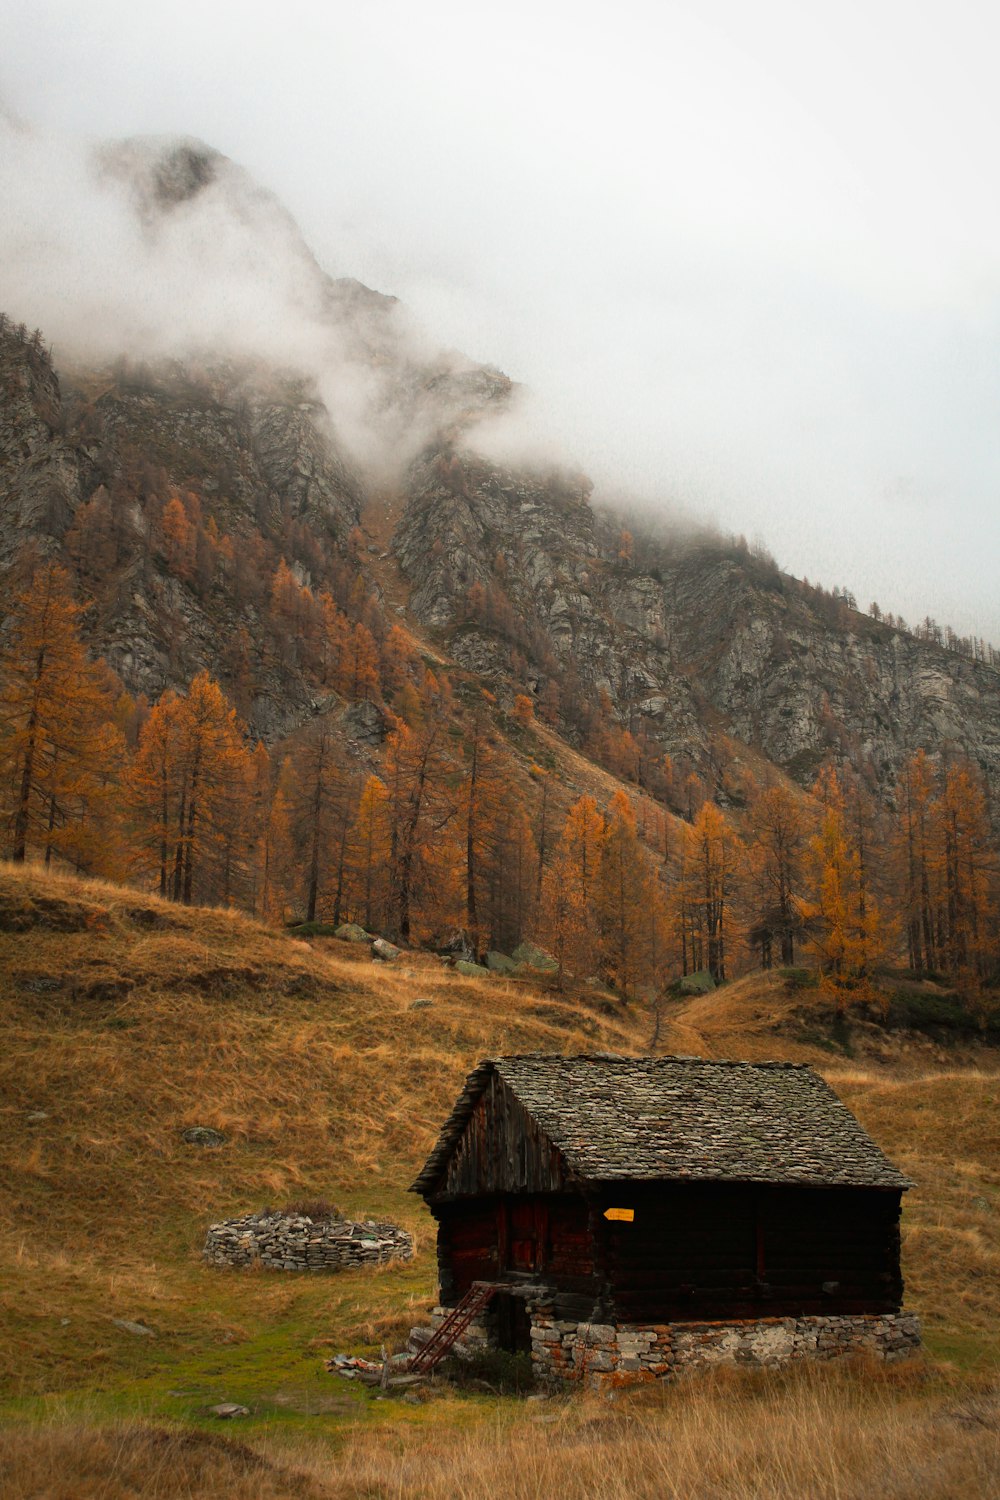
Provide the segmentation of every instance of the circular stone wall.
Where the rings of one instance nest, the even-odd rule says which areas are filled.
[[[358,1223],[339,1217],[313,1219],[307,1216],[277,1212],[262,1212],[224,1221],[209,1227],[202,1256],[217,1266],[245,1267],[257,1262],[266,1267],[279,1270],[334,1270],[366,1264],[381,1265],[395,1259],[409,1260],[414,1248],[410,1234],[391,1223],[370,1221]]]

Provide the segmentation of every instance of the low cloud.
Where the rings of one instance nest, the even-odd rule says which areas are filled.
[[[306,376],[314,380],[340,439],[360,466],[380,478],[397,473],[435,425],[447,417],[447,405],[423,388],[431,375],[435,391],[470,367],[468,361],[435,348],[402,306],[349,280],[335,281],[319,266],[286,208],[239,166],[196,140],[142,139],[101,145],[35,132],[10,119],[0,122],[0,197],[8,209],[0,223],[0,306],[14,319],[41,329],[59,365],[108,363],[122,356],[147,362],[188,359]]]

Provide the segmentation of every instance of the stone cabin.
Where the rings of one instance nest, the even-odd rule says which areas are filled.
[[[902,1193],[912,1184],[890,1163],[825,1081],[804,1064],[723,1062],[681,1057],[562,1056],[537,1054],[486,1059],[473,1070],[412,1190],[421,1193],[437,1221],[441,1310],[439,1322],[480,1282],[493,1286],[479,1335],[511,1351],[530,1351],[542,1378],[647,1379],[671,1374],[680,1366],[728,1359],[763,1364],[860,1350],[895,1359],[920,1344],[917,1319],[902,1314],[899,1223]]]

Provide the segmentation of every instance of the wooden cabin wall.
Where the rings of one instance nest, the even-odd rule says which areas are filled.
[[[494,1072],[450,1157],[443,1178],[434,1192],[432,1201],[461,1196],[500,1193],[548,1193],[561,1191],[566,1185],[562,1158],[534,1119]]]
[[[735,1184],[642,1184],[608,1187],[600,1197],[604,1207],[633,1208],[633,1223],[602,1220],[603,1268],[615,1317],[624,1322],[661,1322],[685,1319],[891,1312],[898,1310],[903,1293],[899,1269],[899,1193],[870,1189],[818,1189],[790,1186],[761,1187]]]
[[[595,1251],[596,1237],[593,1207],[579,1194],[498,1195],[474,1200],[456,1200],[433,1207],[438,1223],[438,1259],[442,1304],[455,1304],[476,1280],[537,1280],[556,1289],[561,1315],[589,1318],[600,1289]]]
[[[456,1304],[476,1280],[495,1281],[500,1275],[498,1220],[498,1199],[485,1198],[433,1210],[438,1221],[437,1250],[441,1303],[447,1307]]]

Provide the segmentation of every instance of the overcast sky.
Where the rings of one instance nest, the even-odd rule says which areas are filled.
[[[590,470],[604,494],[630,490],[651,506],[683,506],[729,530],[763,538],[784,567],[916,619],[925,614],[1000,642],[1000,193],[997,186],[1000,96],[995,80],[1000,14],[980,0],[803,4],[801,0],[700,0],[700,4],[448,3],[444,0],[259,4],[254,1],[0,0],[0,99],[33,126],[79,138],[154,133],[197,135],[240,162],[286,202],[324,266],[401,296],[439,340],[501,367],[533,390],[540,422]]]

